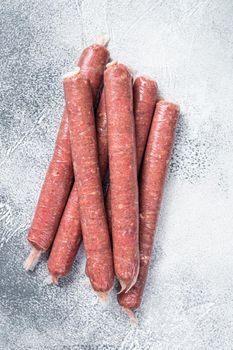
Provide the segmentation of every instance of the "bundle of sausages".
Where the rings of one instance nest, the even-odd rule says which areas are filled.
[[[157,220],[162,196],[167,167],[175,135],[176,124],[179,112],[178,106],[164,100],[157,101],[157,86],[156,82],[140,75],[132,82],[132,75],[125,65],[114,61],[108,64],[109,56],[106,42],[101,42],[84,49],[75,70],[64,77],[65,106],[53,154],[40,195],[31,227],[27,237],[33,249],[24,264],[25,270],[33,270],[41,255],[51,247],[48,265],[52,283],[57,284],[59,279],[69,273],[83,238],[86,257],[86,274],[89,278],[93,288],[104,301],[113,285],[115,275],[119,281],[121,289],[118,294],[118,301],[132,317],[134,310],[140,306],[148,272]],[[109,183],[106,193],[103,192],[103,182],[109,170]],[[98,94],[104,79],[104,85],[97,109],[95,108]]]

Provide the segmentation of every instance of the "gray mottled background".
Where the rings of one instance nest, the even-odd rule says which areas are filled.
[[[58,350],[91,349],[135,350],[188,349],[233,349],[233,209],[233,0],[173,0],[118,1],[38,0],[1,0],[0,5],[0,195],[0,349],[54,349]],[[84,274],[84,255],[81,251],[72,272],[58,287],[45,286],[43,282],[47,275],[46,256],[34,273],[25,273],[22,266],[29,249],[26,236],[46,170],[51,156],[63,106],[62,75],[72,67],[84,46],[91,43],[99,32],[106,32],[111,36],[110,49],[113,58],[121,60],[141,73],[149,75],[157,80],[163,96],[180,104],[182,112],[162,207],[154,253],[143,305],[138,313],[139,327],[132,326],[117,304],[114,292],[109,307],[100,305]]]

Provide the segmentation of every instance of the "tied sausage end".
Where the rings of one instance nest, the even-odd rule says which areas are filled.
[[[44,279],[43,284],[45,286],[53,284],[52,283],[52,279],[50,274]]]
[[[25,261],[24,264],[24,269],[27,271],[33,271],[39,260],[42,253],[43,253],[42,250],[39,250],[34,247],[33,247],[29,255]]]
[[[135,314],[133,310],[126,308],[123,307],[123,309],[127,314],[131,322],[135,324],[138,324],[138,320],[136,315]]]
[[[80,73],[80,68],[78,65],[73,71],[66,73],[63,77],[63,79],[72,78],[76,76],[76,75]]]
[[[58,276],[53,274],[49,275],[51,276],[51,283],[54,285],[58,285],[60,276]]]
[[[58,281],[61,276],[57,276],[50,274],[44,279],[43,284],[44,285],[58,285]]]
[[[109,38],[108,34],[104,33],[99,34],[96,38],[96,44],[99,45],[106,47],[108,46],[110,40],[110,36]]]
[[[109,68],[110,67],[118,64],[118,61],[116,60],[114,60],[110,62],[106,65],[106,68]]]
[[[101,303],[101,304],[105,305],[109,303],[109,292],[97,292],[97,294]]]

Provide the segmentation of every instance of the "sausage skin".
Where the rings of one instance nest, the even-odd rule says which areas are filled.
[[[90,82],[79,73],[74,72],[64,78],[64,85],[65,97],[69,118],[70,135],[75,178],[75,184],[78,188],[79,206],[83,238],[87,261],[86,264],[86,270],[91,283],[94,290],[98,292],[107,292],[112,288],[114,276],[113,273],[113,265],[111,247],[106,217],[104,205],[102,186],[98,160],[97,142]]]
[[[143,76],[140,76],[135,79],[133,86],[134,115],[135,121],[136,142],[137,160],[137,168],[139,173],[144,152],[154,111],[157,98],[158,87],[156,82]],[[106,197],[106,208],[109,227],[111,228],[111,186],[109,186]]]
[[[140,185],[140,266],[139,275],[136,283],[130,291],[126,293],[122,293],[118,295],[118,301],[121,306],[128,310],[134,310],[140,306],[149,268],[149,264],[152,252],[155,230],[158,217],[165,179],[167,167],[171,152],[175,135],[176,124],[179,112],[179,107],[171,102],[161,101],[157,103],[155,112],[152,123],[143,163],[141,180]]]
[[[105,96],[106,107],[108,119],[108,132],[109,164],[111,191],[112,233],[114,263],[115,273],[121,285],[122,290],[129,289],[136,281],[139,268],[139,248],[138,241],[139,219],[138,196],[137,170],[136,157],[135,125],[134,121],[133,110],[132,78],[128,70],[123,64],[114,63],[108,64],[104,74]]]
[[[77,253],[82,240],[81,225],[81,220],[78,207],[78,193],[77,186],[74,185],[73,187],[60,223],[59,228],[54,241],[48,261],[48,269],[51,275],[52,282],[56,284],[58,283],[58,278],[65,276],[70,272]],[[108,167],[107,130],[107,120],[104,97],[104,91],[103,89],[96,115],[97,135],[99,162],[101,177],[103,179]]]
[[[73,182],[74,175],[73,170],[68,120],[68,116],[65,108],[63,115],[57,139],[53,156],[48,169],[35,212],[33,221],[27,237],[33,248],[31,253],[26,260],[24,266],[27,271],[34,268],[42,252],[48,250],[52,243],[56,234]],[[109,53],[106,47],[102,45],[94,44],[84,50],[78,62],[83,75],[90,80],[94,101],[103,78],[103,74],[105,66],[109,58]]]

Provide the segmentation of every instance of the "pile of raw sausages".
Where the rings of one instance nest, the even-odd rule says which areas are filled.
[[[147,277],[155,232],[169,158],[171,153],[179,110],[178,105],[162,100],[158,100],[156,82],[142,76],[137,77],[134,81],[130,72],[125,65],[114,61],[109,64],[109,53],[106,47],[106,42],[102,42],[84,49],[75,70],[64,77],[65,106],[53,154],[40,195],[28,237],[32,250],[24,265],[26,270],[33,270],[42,253],[51,248],[48,263],[48,269],[53,283],[57,284],[59,278],[67,275],[71,269],[82,240],[83,240],[86,257],[86,273],[94,290],[104,299],[113,286],[114,276],[118,279],[121,288],[118,294],[118,302],[131,314],[140,305]],[[103,182],[109,172],[109,182],[107,190],[103,192]],[[103,82],[104,84],[98,105],[98,97]]]

